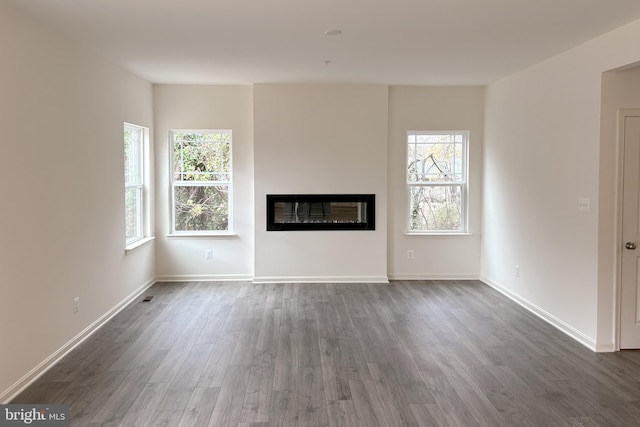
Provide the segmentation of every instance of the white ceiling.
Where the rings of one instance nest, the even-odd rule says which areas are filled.
[[[472,85],[489,83],[570,48],[640,17],[640,0],[271,0],[0,0],[58,32],[63,33],[153,83],[214,84],[286,83],[369,83],[419,85]],[[342,35],[330,37],[323,32],[340,28]]]

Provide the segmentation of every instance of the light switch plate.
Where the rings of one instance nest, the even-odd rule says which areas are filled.
[[[590,198],[582,197],[580,197],[578,203],[578,210],[582,212],[590,212]]]

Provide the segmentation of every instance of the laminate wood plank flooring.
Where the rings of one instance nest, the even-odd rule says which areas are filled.
[[[154,296],[151,302],[134,301],[14,399],[13,403],[69,404],[71,426],[222,426],[245,427],[290,426],[463,426],[565,426],[640,426],[640,352],[593,353],[489,287],[478,281],[393,281],[389,284],[278,284],[258,285],[242,282],[205,282],[157,283],[144,294]]]

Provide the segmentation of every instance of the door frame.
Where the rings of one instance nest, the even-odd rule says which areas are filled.
[[[616,232],[614,238],[615,275],[614,298],[614,351],[620,351],[621,331],[621,301],[622,279],[622,267],[623,223],[623,198],[624,173],[625,131],[625,121],[627,117],[640,117],[640,109],[618,109],[617,114],[616,154],[617,160],[616,187]]]

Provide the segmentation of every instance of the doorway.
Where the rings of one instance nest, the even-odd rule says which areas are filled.
[[[622,204],[621,239],[622,245],[620,259],[619,330],[619,349],[640,349],[640,109],[634,110],[620,110],[618,118],[619,134],[619,143],[622,150]]]

